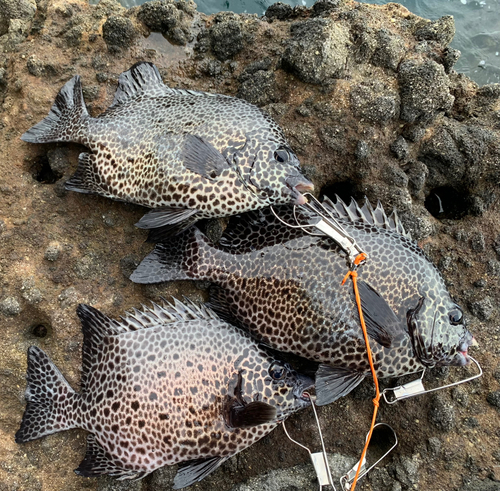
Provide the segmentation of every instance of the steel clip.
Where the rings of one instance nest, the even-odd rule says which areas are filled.
[[[363,458],[361,465],[360,472],[358,477],[358,481],[367,474],[389,454],[398,444],[398,439],[396,434],[393,428],[389,425],[385,423],[378,423],[373,427],[373,431],[374,430],[379,427],[384,426],[390,429],[394,437],[394,443],[377,461],[367,468],[366,458]],[[360,460],[345,475],[341,477],[340,482],[341,486],[344,491],[349,491],[355,478],[357,472],[360,465]],[[368,438],[369,434],[368,432],[366,439]]]
[[[312,453],[309,448],[294,440],[289,434],[286,428],[284,421],[281,423],[286,435],[291,441],[307,451],[308,452],[317,475],[320,491],[324,488],[322,487],[328,485],[332,487],[334,491],[336,491],[330,469],[319,421],[315,407],[314,400],[310,394],[304,393],[304,395],[308,395],[311,400],[311,403],[316,421],[320,439],[322,448],[322,452]]]
[[[403,385],[393,388],[387,388],[382,391],[382,396],[387,404],[395,404],[397,401],[405,399],[418,395],[432,392],[459,385],[476,379],[482,376],[483,372],[481,367],[477,360],[470,356],[469,355],[470,360],[474,362],[479,369],[479,373],[475,375],[459,381],[439,387],[430,389],[425,389],[423,382],[423,378],[425,374],[425,369],[422,373],[421,377],[418,379]],[[392,399],[388,398],[392,392]]]

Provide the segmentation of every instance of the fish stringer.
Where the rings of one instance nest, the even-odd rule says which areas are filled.
[[[315,402],[310,394],[304,392],[304,395],[310,398],[317,426],[321,444],[322,450],[321,452],[312,453],[309,448],[293,439],[288,432],[285,425],[285,420],[281,423],[287,437],[294,443],[307,451],[310,457],[318,479],[319,485],[319,490],[322,491],[323,486],[330,486],[336,491],[330,469],[319,420],[315,406]]]

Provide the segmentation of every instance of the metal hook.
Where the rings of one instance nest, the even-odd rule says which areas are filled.
[[[315,224],[300,224],[296,214],[297,206],[294,206],[293,211],[296,225],[287,223],[280,218],[271,205],[271,210],[275,217],[282,223],[292,228],[299,228],[310,235],[316,236],[325,235],[334,240],[347,254],[352,268],[355,268],[360,265],[355,265],[355,259],[361,254],[365,254],[366,258],[368,257],[355,241],[344,229],[338,222],[336,218],[326,209],[324,205],[320,202],[310,193],[305,193],[304,196],[308,198],[308,202],[301,206],[320,218]],[[321,233],[312,233],[309,229],[318,229]]]
[[[313,453],[305,446],[293,439],[289,434],[286,428],[284,420],[282,423],[283,428],[287,437],[294,443],[307,451],[313,464],[318,479],[320,491],[323,489],[323,486],[329,485],[336,491],[328,462],[327,455],[321,430],[318,416],[316,410],[314,401],[311,395],[306,392],[303,394],[311,399],[311,404],[314,414],[322,448],[322,452]]]
[[[389,454],[398,444],[398,439],[396,434],[393,428],[389,425],[385,423],[379,423],[375,425],[373,429],[381,426],[385,426],[391,430],[393,434],[395,441],[393,445],[373,464],[368,468],[366,468],[366,458],[363,458],[361,465],[361,469],[360,473],[358,477],[358,481],[367,474]],[[340,482],[341,486],[344,491],[349,491],[354,480],[357,472],[358,467],[360,463],[359,460],[345,475],[341,477]],[[365,442],[369,435],[368,432]]]
[[[423,383],[423,378],[426,370],[424,369],[420,378],[406,384],[393,388],[387,388],[383,390],[382,395],[387,404],[395,404],[397,401],[405,399],[418,395],[432,392],[459,385],[476,379],[482,376],[483,372],[481,367],[477,360],[470,356],[469,355],[470,360],[474,362],[479,369],[479,373],[473,376],[456,382],[432,389],[425,389]],[[387,395],[392,392],[394,397],[389,400]]]

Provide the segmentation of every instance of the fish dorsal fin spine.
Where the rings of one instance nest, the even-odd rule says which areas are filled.
[[[336,195],[336,201],[334,204],[328,197],[324,197],[323,204],[330,214],[336,218],[347,220],[353,223],[357,222],[361,222],[375,226],[384,229],[396,232],[410,239],[410,235],[405,230],[395,210],[388,216],[379,200],[375,209],[366,198],[365,203],[361,208],[353,198],[348,206],[340,197]]]
[[[128,70],[121,74],[118,81],[118,85],[112,105],[113,106],[126,102],[133,98],[139,94],[160,86],[164,86],[162,79],[156,66],[149,62],[139,62],[134,65]]]

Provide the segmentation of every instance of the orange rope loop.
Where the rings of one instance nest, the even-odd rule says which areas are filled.
[[[369,363],[375,386],[376,391],[376,395],[373,401],[374,408],[370,430],[365,444],[354,480],[350,491],[355,491],[355,489],[363,461],[365,458],[368,447],[370,442],[378,411],[380,396],[378,381],[374,365],[366,327],[362,310],[361,301],[357,284],[357,272],[354,270],[350,270],[343,279],[342,284],[343,286],[348,278],[352,278],[354,292],[361,325],[365,341]],[[356,267],[366,259],[366,254],[361,253],[355,258],[354,267]]]

